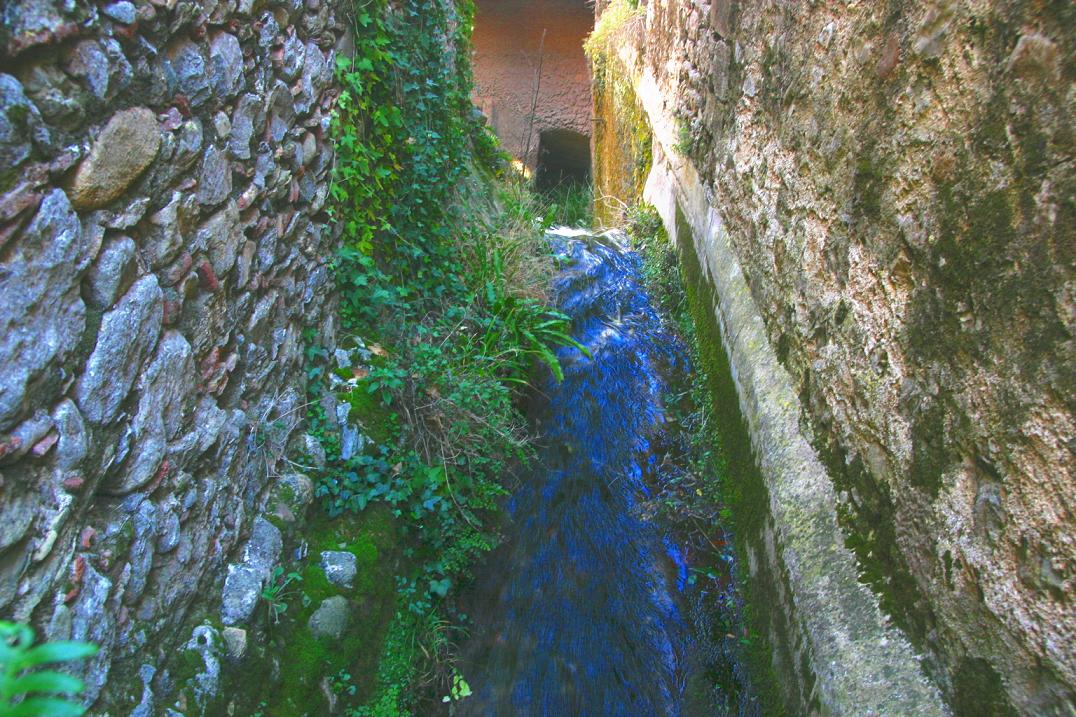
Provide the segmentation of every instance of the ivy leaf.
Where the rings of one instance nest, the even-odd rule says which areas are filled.
[[[447,577],[439,580],[430,580],[430,592],[442,598],[446,596],[451,586],[451,579]]]

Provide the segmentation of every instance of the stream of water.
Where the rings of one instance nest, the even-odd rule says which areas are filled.
[[[577,230],[558,229],[549,234],[564,267],[553,284],[557,306],[572,318],[573,336],[589,349],[590,357],[575,349],[560,350],[564,382],[547,381],[537,419],[542,438],[537,471],[510,499],[508,539],[479,577],[472,613],[474,626],[462,667],[475,695],[457,705],[456,714],[474,716],[639,717],[726,713],[724,709],[695,710],[686,695],[694,673],[704,668],[704,640],[697,635],[682,593],[689,574],[674,536],[642,508],[665,471],[666,398],[670,372],[686,372],[687,352],[651,301],[642,283],[640,259],[626,247],[622,233],[591,236]]]

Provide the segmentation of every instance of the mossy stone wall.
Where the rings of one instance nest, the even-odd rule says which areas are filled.
[[[786,3],[651,1],[647,6],[644,47],[638,57],[675,128],[669,140],[700,175],[700,190],[724,227],[770,345],[792,381],[801,424],[832,478],[846,542],[858,555],[860,574],[919,651],[958,715],[1070,714],[1076,704],[1076,624],[1070,612],[1076,594],[1072,452],[1076,405],[1071,288],[1076,264],[1073,152],[1073,8],[1065,3]]]

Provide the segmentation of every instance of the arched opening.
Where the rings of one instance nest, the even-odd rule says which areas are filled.
[[[488,119],[506,151],[532,171],[536,169],[537,147],[541,133],[548,130],[568,129],[588,136],[591,132],[592,105],[590,68],[582,47],[594,24],[594,0],[475,0],[476,14],[473,37],[475,89],[473,101]]]
[[[590,140],[588,136],[567,129],[542,130],[539,139],[535,176],[536,188],[543,192],[565,185],[578,185],[587,184],[590,180],[591,171]]]

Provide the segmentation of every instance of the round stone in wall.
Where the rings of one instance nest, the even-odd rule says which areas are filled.
[[[85,210],[104,206],[121,196],[124,192],[146,169],[156,157],[160,146],[160,134],[156,117],[152,111],[146,108],[133,108],[118,113],[112,117],[96,141],[88,157],[77,169],[71,192],[71,202],[76,209]]]
[[[347,600],[341,596],[333,596],[325,599],[311,616],[308,622],[308,628],[314,636],[321,639],[338,640],[343,636],[348,626],[350,610]]]
[[[354,554],[344,551],[322,551],[321,556],[321,566],[330,582],[340,587],[351,588],[357,571],[357,560]]]

